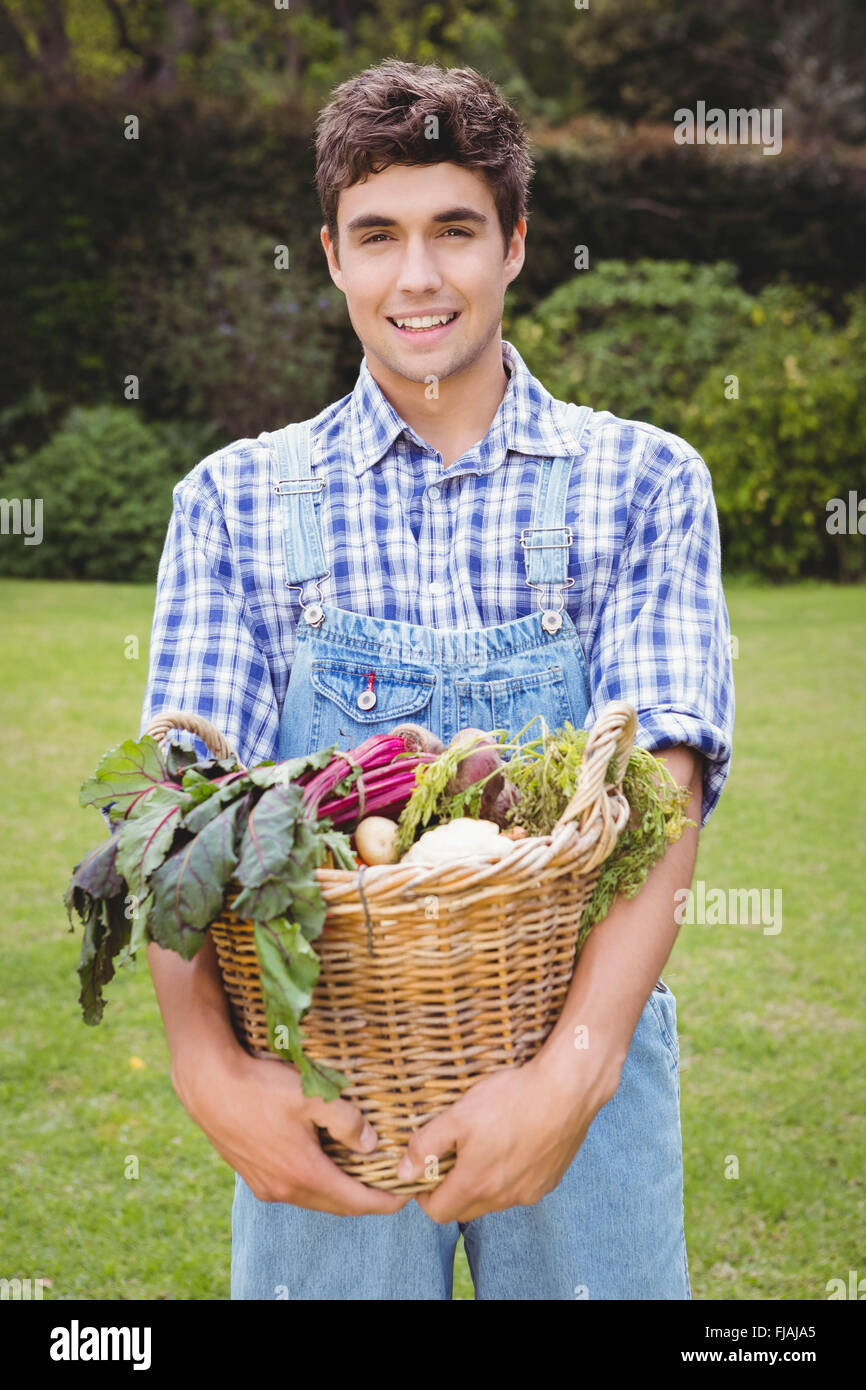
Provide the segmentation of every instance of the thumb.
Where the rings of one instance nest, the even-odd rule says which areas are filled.
[[[414,1181],[425,1175],[433,1177],[438,1176],[437,1167],[438,1160],[457,1147],[459,1136],[459,1121],[455,1119],[451,1107],[415,1131],[409,1141],[406,1152],[397,1169],[397,1177],[403,1181]],[[432,1172],[427,1171],[432,1167]]]
[[[378,1142],[378,1136],[360,1109],[349,1101],[338,1099],[330,1102],[317,1101],[310,1109],[309,1114],[315,1124],[324,1129],[336,1140],[350,1149],[363,1153],[369,1153],[374,1150]]]

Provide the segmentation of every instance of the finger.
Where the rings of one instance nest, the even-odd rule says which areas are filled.
[[[362,1182],[350,1177],[317,1146],[318,1152],[311,1156],[306,1178],[316,1196],[332,1203],[325,1209],[351,1215],[374,1214],[392,1214],[402,1209],[411,1198],[411,1194],[395,1194],[368,1186]]]
[[[455,1220],[466,1221],[477,1215],[483,1214],[484,1207],[480,1207],[474,1192],[471,1180],[461,1174],[459,1161],[438,1187],[428,1193],[416,1194],[416,1200],[430,1219],[442,1224]]]
[[[349,1149],[366,1154],[374,1150],[378,1142],[378,1136],[373,1126],[369,1123],[361,1110],[351,1102],[339,1099],[331,1102],[317,1102],[309,1108],[308,1115],[316,1125],[324,1129],[336,1140]]]
[[[430,1165],[450,1152],[459,1148],[461,1129],[459,1118],[453,1115],[453,1106],[414,1131],[407,1145],[406,1153],[398,1166],[397,1177],[404,1181],[418,1181],[428,1170]]]

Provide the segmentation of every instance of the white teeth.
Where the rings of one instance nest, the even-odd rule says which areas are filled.
[[[449,315],[416,317],[401,319],[394,320],[398,327],[407,327],[411,329],[422,329],[450,322],[456,316],[456,312]]]

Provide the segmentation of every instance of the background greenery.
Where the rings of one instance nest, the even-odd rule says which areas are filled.
[[[702,836],[695,876],[711,887],[764,886],[783,889],[782,931],[764,936],[760,926],[683,926],[664,976],[678,1001],[687,1240],[695,1299],[825,1299],[827,1281],[861,1267],[866,1208],[862,1095],[864,938],[862,928],[863,729],[861,692],[866,681],[866,589],[816,582],[780,588],[727,582],[732,631],[738,639],[736,752],[725,793]],[[61,896],[72,867],[105,833],[97,812],[78,808],[77,789],[107,748],[137,728],[153,598],[151,586],[5,581],[0,586],[4,614],[0,658],[17,680],[3,695],[6,790],[0,821],[8,867],[0,941],[0,1102],[4,1115],[0,1200],[5,1276],[51,1279],[51,1298],[228,1298],[232,1174],[180,1106],[169,1082],[167,1046],[145,959],[109,984],[104,1022],[86,1029],[77,1006],[78,934],[69,933]],[[473,1298],[463,1251],[456,1262],[455,1298]],[[124,1177],[128,1155],[138,1156],[140,1178]],[[140,640],[138,660],[124,658],[131,634]],[[739,1179],[724,1177],[731,1153],[739,1159]]]
[[[0,326],[0,497],[44,495],[46,541],[37,548],[3,537],[0,574],[128,579],[128,554],[117,538],[128,511],[105,506],[100,486],[119,498],[134,475],[148,501],[148,524],[135,542],[134,574],[154,574],[171,505],[171,484],[213,448],[316,413],[355,384],[360,349],[321,252],[313,156],[314,118],[336,83],[387,55],[477,67],[498,82],[528,123],[535,161],[526,264],[509,291],[504,329],[553,393],[681,432],[705,457],[714,479],[727,569],[783,580],[812,575],[846,581],[866,578],[866,543],[860,534],[828,537],[826,503],[865,486],[863,247],[866,242],[866,12],[856,0],[830,0],[818,10],[803,0],[719,0],[710,13],[701,0],[598,0],[581,12],[553,0],[294,2],[287,9],[241,0],[8,0],[0,8],[0,293],[8,310]],[[699,102],[782,111],[782,152],[768,158],[757,145],[676,145],[672,117]],[[84,518],[98,556],[83,556],[64,542]],[[279,246],[288,247],[288,268],[274,268]],[[124,138],[130,115],[139,121],[138,139]]]

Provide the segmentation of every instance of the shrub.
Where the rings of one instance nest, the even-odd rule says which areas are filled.
[[[35,454],[19,448],[14,458],[0,469],[0,497],[41,500],[43,537],[40,544],[25,545],[22,535],[0,535],[0,572],[7,575],[47,578],[142,581],[154,582],[171,510],[171,491],[175,482],[218,444],[211,430],[144,424],[134,404],[123,407],[103,406],[71,409],[58,430]]]
[[[142,403],[151,417],[212,420],[228,438],[245,437],[317,414],[334,397],[333,366],[346,315],[344,297],[326,276],[308,274],[289,246],[290,268],[275,269],[275,248],[282,237],[258,232],[242,224],[217,223],[210,215],[189,219],[169,261],[130,275],[125,297],[141,326],[132,370],[140,374]]]
[[[646,420],[678,433],[682,405],[709,369],[741,334],[754,302],[736,284],[736,267],[724,262],[710,266],[673,261],[610,261],[578,274],[545,298],[530,316],[518,318],[506,334],[548,390],[561,399],[579,401],[630,419]]]
[[[840,580],[866,577],[866,541],[861,534],[828,534],[828,502],[854,491],[859,499],[866,498],[866,292],[848,297],[849,319],[840,330],[800,292],[790,287],[770,286],[761,294],[744,337],[705,378],[682,413],[682,431],[703,455],[711,468],[727,565],[779,579],[807,575],[835,576]],[[725,377],[737,378],[725,392]]]

